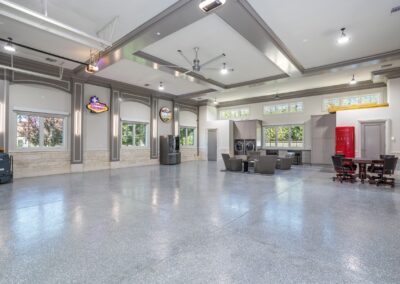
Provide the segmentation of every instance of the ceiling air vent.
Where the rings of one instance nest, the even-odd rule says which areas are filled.
[[[400,11],[400,6],[399,6],[392,8],[391,11],[392,14]]]

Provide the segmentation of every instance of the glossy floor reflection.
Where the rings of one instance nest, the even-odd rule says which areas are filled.
[[[271,176],[221,172],[222,165],[210,162],[191,162],[176,166],[156,166],[16,180],[13,185],[0,185],[0,283],[9,283],[218,283],[400,283],[400,191],[359,184],[340,184],[331,182],[332,172],[316,167],[299,167]]]

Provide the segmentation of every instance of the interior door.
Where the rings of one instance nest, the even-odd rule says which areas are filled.
[[[385,154],[385,122],[370,122],[366,123],[362,123],[361,126],[362,136],[361,134],[362,139],[361,144],[361,154],[363,158],[374,159],[378,159],[381,154]]]
[[[208,132],[208,161],[217,161],[217,130],[215,129],[209,129]]]

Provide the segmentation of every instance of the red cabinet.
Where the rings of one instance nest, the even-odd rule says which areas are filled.
[[[336,154],[341,154],[345,155],[346,158],[354,158],[355,156],[355,127],[351,126],[349,127],[345,126],[347,127],[336,127]]]

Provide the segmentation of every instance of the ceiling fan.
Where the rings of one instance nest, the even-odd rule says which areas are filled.
[[[203,63],[201,63],[198,55],[199,53],[200,48],[199,47],[195,47],[194,49],[195,57],[192,62],[185,55],[182,50],[177,50],[178,54],[188,63],[188,66],[168,65],[160,65],[162,66],[175,68],[179,68],[188,69],[189,66],[191,68],[187,71],[182,74],[186,74],[192,72],[202,75],[203,77],[207,77],[200,72],[203,70],[221,71],[221,74],[226,74],[235,70],[231,68],[227,68],[226,62],[221,64],[223,65],[219,68],[213,67],[205,67],[207,66],[214,62],[218,61],[219,59],[223,58],[227,55],[223,53]]]

